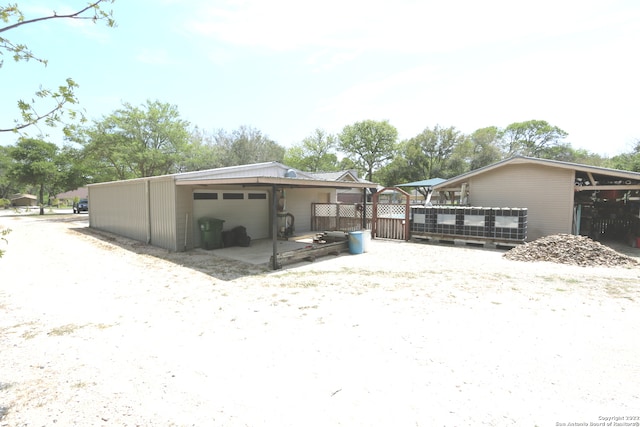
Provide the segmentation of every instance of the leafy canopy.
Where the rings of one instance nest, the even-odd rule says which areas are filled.
[[[108,27],[115,27],[112,11],[103,9],[104,5],[116,0],[97,0],[74,12],[65,14],[59,14],[53,10],[50,15],[27,19],[17,4],[11,4],[4,6],[0,6],[0,23],[7,25],[0,27],[0,69],[4,64],[4,55],[8,54],[16,62],[33,60],[46,66],[48,60],[33,53],[27,45],[7,39],[5,33],[20,27],[50,20],[89,20],[93,22],[105,22]],[[61,122],[65,113],[73,120],[78,119],[83,119],[82,115],[67,107],[78,103],[75,91],[78,87],[77,83],[71,78],[67,78],[65,83],[54,89],[40,87],[35,93],[33,97],[26,97],[16,101],[19,117],[14,120],[12,124],[0,124],[0,132],[20,132],[32,126],[37,126],[40,122],[52,127]],[[43,108],[37,100],[46,101]],[[65,128],[65,134],[69,130]]]
[[[366,120],[345,126],[339,137],[339,145],[341,150],[349,156],[353,156],[355,161],[359,167],[366,171],[366,179],[371,180],[374,172],[376,169],[385,165],[394,157],[396,148],[396,142],[398,135],[398,130],[387,121]]]

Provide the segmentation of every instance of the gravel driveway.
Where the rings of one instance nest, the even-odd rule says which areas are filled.
[[[331,256],[313,262],[288,266],[279,271],[217,258],[205,251],[172,253],[87,228],[87,215],[0,216],[0,227],[12,228],[0,266],[0,426],[416,426],[547,426],[607,422],[607,417],[640,417],[640,268],[577,267],[546,262],[507,261],[500,250],[374,240],[366,254]]]

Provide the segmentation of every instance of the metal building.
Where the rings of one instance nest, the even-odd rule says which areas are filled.
[[[544,236],[561,233],[587,235],[596,239],[607,237],[622,240],[640,235],[640,173],[598,167],[567,162],[519,156],[510,158],[450,179],[434,186],[434,190],[446,196],[441,199],[447,199],[461,205],[484,207],[528,208],[527,240],[531,241]]]
[[[110,232],[173,251],[183,251],[202,246],[198,219],[209,217],[224,221],[224,230],[243,225],[251,239],[276,238],[295,223],[295,230],[300,233],[311,231],[311,203],[336,202],[336,189],[358,188],[362,190],[371,187],[372,183],[348,182],[322,179],[312,174],[293,169],[277,162],[262,163],[152,177],[88,185],[91,206],[90,217],[90,227]]]

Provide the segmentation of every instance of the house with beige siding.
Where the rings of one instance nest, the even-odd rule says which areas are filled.
[[[516,156],[447,180],[434,186],[434,190],[442,194],[441,200],[448,200],[452,203],[469,206],[527,208],[527,240],[531,241],[544,236],[562,233],[587,235],[595,239],[633,240],[640,235],[640,173],[544,159]]]
[[[336,181],[368,183],[370,188],[369,187],[365,193],[360,188],[340,189],[337,192],[337,202],[352,204],[359,203],[363,203],[366,197],[369,202],[372,194],[376,192],[376,184],[358,177],[358,172],[355,170],[343,170],[345,171],[312,173],[313,176],[320,179]]]
[[[37,206],[37,198],[35,195],[27,194],[16,194],[12,196],[11,195],[10,200],[12,206],[21,207],[28,207]]]
[[[223,232],[243,226],[252,240],[267,238],[277,239],[294,227],[298,234],[311,231],[311,203],[336,203],[338,189],[356,188],[363,191],[372,184],[322,178],[275,162],[262,163],[103,183],[92,184],[88,186],[91,209],[89,215],[90,227],[110,232],[172,251],[183,251],[203,246],[201,228],[202,220],[208,218],[223,222]]]

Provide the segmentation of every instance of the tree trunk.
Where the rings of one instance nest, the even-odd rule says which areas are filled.
[[[43,201],[44,191],[44,183],[41,183],[40,186],[39,195],[40,213],[39,212],[40,215],[44,215],[44,205]]]

